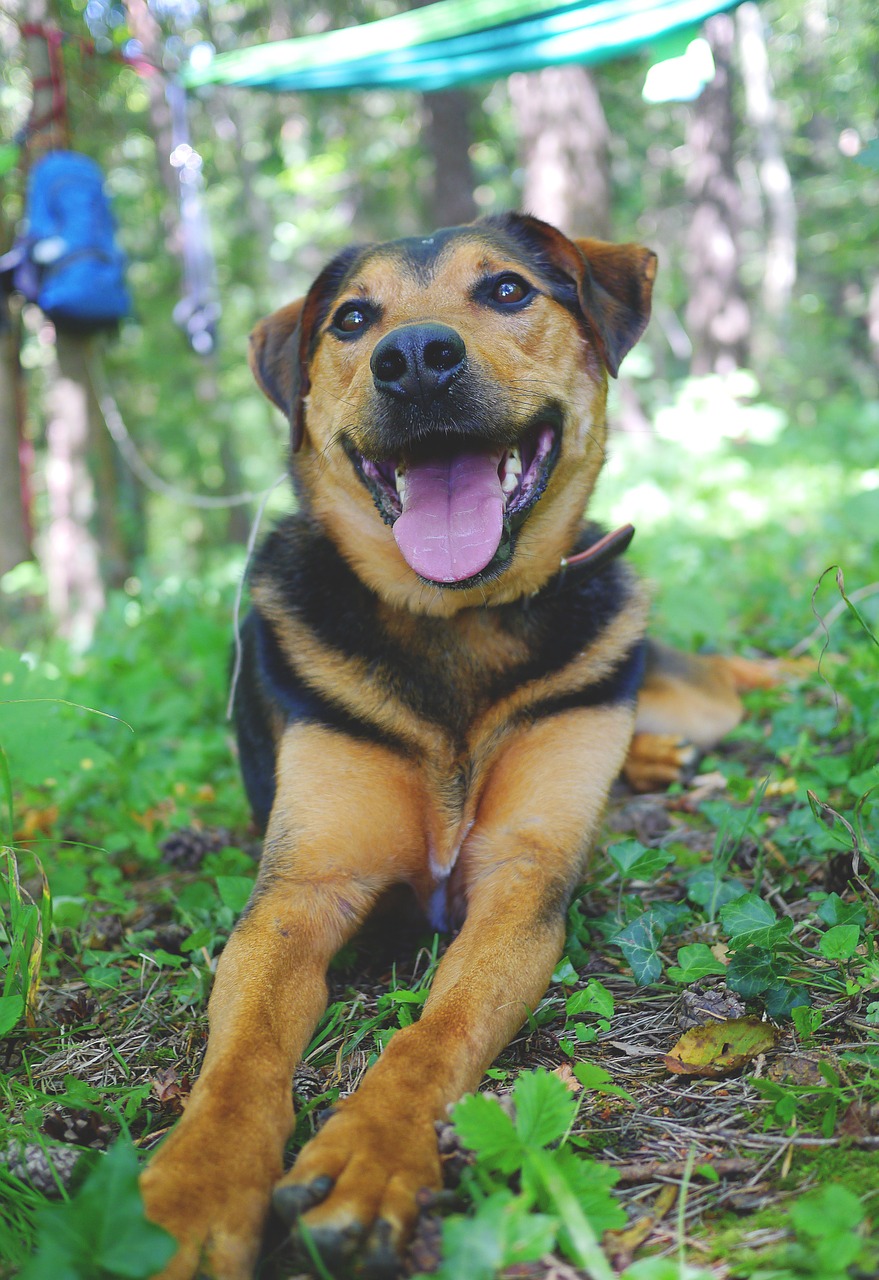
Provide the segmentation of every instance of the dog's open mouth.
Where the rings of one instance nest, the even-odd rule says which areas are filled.
[[[509,559],[516,530],[545,489],[559,452],[560,426],[543,416],[527,429],[515,446],[474,448],[440,439],[416,451],[376,463],[352,448],[348,451],[386,523],[393,525],[395,540],[407,564],[426,581],[463,587],[498,572]]]

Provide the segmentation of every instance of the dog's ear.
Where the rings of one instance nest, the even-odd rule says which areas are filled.
[[[617,377],[621,361],[642,335],[650,318],[652,290],[657,268],[657,257],[652,251],[634,243],[615,244],[593,239],[575,239],[574,243],[587,264],[587,271],[581,271],[578,284],[578,294],[583,312],[598,341],[606,367],[613,377]]]
[[[649,321],[653,281],[656,273],[657,259],[653,252],[636,244],[615,244],[593,239],[570,239],[555,227],[529,215],[504,215],[496,222],[519,238],[524,235],[527,243],[543,259],[575,282],[581,312],[609,373],[616,378],[622,360],[639,339]]]
[[[257,383],[270,400],[286,414],[291,423],[291,448],[294,453],[301,447],[305,426],[305,403],[310,391],[310,364],[314,349],[316,331],[352,266],[361,255],[365,246],[353,245],[330,262],[315,280],[305,297],[288,304],[257,324],[250,337],[249,362]]]
[[[291,447],[294,454],[301,446],[304,427],[304,399],[309,390],[308,359],[311,336],[303,322],[308,298],[302,298],[283,307],[257,324],[250,336],[249,359],[251,369],[258,384],[269,399],[287,415],[291,425]]]

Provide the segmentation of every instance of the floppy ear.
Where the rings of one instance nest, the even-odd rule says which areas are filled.
[[[597,339],[608,371],[616,378],[622,360],[642,335],[650,318],[652,290],[657,268],[657,257],[652,251],[634,243],[615,244],[593,239],[575,239],[574,243],[587,264],[587,270],[579,275],[578,291],[581,307]]]
[[[553,226],[529,215],[515,215],[514,222],[531,239],[536,238],[541,254],[555,267],[560,269],[576,282],[580,308],[609,374],[616,377],[622,360],[644,331],[649,320],[652,289],[657,263],[656,254],[636,244],[615,244],[593,239],[570,239]]]
[[[257,324],[250,337],[249,362],[257,383],[266,395],[288,416],[291,426],[291,451],[296,453],[302,445],[305,422],[305,402],[310,392],[310,363],[313,351],[315,333],[333,297],[341,286],[350,268],[363,252],[364,246],[354,244],[330,262],[315,280],[305,297],[288,304]]]
[[[308,360],[310,336],[302,322],[307,298],[302,298],[285,306],[258,323],[250,335],[249,363],[257,383],[269,399],[288,416],[291,426],[291,448],[294,453],[300,448],[304,429],[304,400],[309,388]]]

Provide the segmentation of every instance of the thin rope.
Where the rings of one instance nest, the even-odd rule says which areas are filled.
[[[154,471],[140,453],[127,428],[98,361],[89,356],[87,366],[93,390],[107,429],[127,465],[146,487],[182,505],[203,509],[221,509],[263,502],[286,476],[280,476],[267,489],[257,492],[246,491],[229,496],[196,494],[181,489],[165,480]]]
[[[240,611],[248,568],[250,564],[267,502],[271,494],[287,477],[282,474],[265,493],[253,519],[246,547],[245,564],[237,587],[233,612],[234,650],[235,655],[226,712],[227,721],[232,719],[235,694],[243,660],[243,652],[240,629]]]

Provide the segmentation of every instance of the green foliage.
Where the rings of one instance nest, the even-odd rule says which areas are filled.
[[[176,1243],[165,1230],[145,1220],[138,1184],[138,1163],[136,1153],[130,1144],[120,1140],[101,1158],[75,1198],[61,1205],[41,1207],[36,1216],[38,1235],[37,1254],[21,1272],[21,1280],[146,1280],[169,1261],[176,1250]]]
[[[875,1261],[875,1255],[868,1257],[866,1242],[859,1230],[866,1216],[864,1208],[855,1195],[843,1186],[830,1184],[792,1203],[790,1214],[796,1236],[796,1241],[780,1253],[778,1267],[753,1271],[751,1280],[846,1280],[853,1274],[849,1268],[860,1260],[870,1269]]]
[[[608,1191],[616,1177],[606,1167],[576,1155],[566,1141],[577,1109],[576,1100],[559,1078],[543,1070],[521,1074],[512,1092],[515,1117],[511,1118],[496,1099],[482,1095],[468,1095],[453,1109],[453,1120],[461,1141],[475,1153],[476,1162],[471,1174],[472,1190],[478,1201],[473,1217],[452,1216],[443,1225],[443,1261],[439,1276],[446,1280],[465,1274],[491,1279],[504,1267],[535,1258],[557,1246],[568,1259],[602,1279],[612,1276],[597,1240],[603,1231],[620,1226],[626,1219]],[[508,1183],[517,1174],[522,1190],[515,1195]],[[478,1268],[475,1272],[467,1259],[472,1255]]]

